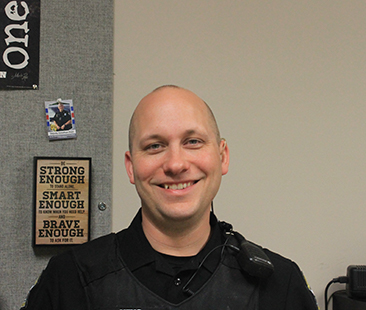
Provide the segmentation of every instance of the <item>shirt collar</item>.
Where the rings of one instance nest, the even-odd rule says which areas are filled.
[[[161,260],[156,259],[158,253],[151,246],[144,234],[141,223],[142,219],[141,212],[141,208],[128,228],[117,234],[122,258],[128,267],[132,272],[137,269],[153,262],[157,262],[156,267],[160,269],[163,268],[161,264]],[[182,267],[186,270],[192,269],[197,269],[200,263],[205,259],[203,266],[205,268],[212,272],[214,271],[221,257],[221,248],[213,249],[223,244],[224,237],[217,223],[217,217],[211,212],[210,217],[211,235],[208,241],[202,250]]]
[[[118,241],[119,243],[121,256],[123,260],[126,264],[128,268],[132,271],[152,262],[156,260],[154,256],[155,250],[151,246],[143,232],[141,223],[142,221],[141,208],[132,221],[129,227],[117,234]]]

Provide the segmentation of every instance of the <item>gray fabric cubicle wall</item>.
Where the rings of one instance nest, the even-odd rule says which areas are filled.
[[[1,233],[0,252],[0,310],[19,309],[28,291],[52,255],[65,250],[65,247],[32,248],[33,170],[33,156],[92,157],[91,218],[91,239],[107,233],[111,231],[112,167],[112,113],[113,69],[113,0],[41,0],[40,67],[39,90],[22,90],[0,91],[0,159],[0,229]],[[44,102],[58,98],[73,99],[76,120],[77,138],[69,140],[49,141],[47,136],[44,107]],[[106,211],[99,211],[98,204],[101,200],[107,204]]]

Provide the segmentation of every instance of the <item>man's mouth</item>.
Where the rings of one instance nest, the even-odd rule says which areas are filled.
[[[170,184],[162,184],[159,186],[165,189],[177,190],[181,190],[191,186],[197,183],[199,181],[189,181],[191,182],[186,182]]]

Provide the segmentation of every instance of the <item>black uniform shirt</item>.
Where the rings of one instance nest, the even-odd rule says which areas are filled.
[[[184,286],[194,273],[198,269],[197,274],[188,286],[191,291],[196,292],[210,277],[220,260],[223,242],[225,238],[220,229],[215,217],[211,215],[211,236],[206,245],[198,255],[192,258],[177,258],[165,256],[153,250],[143,233],[141,225],[141,215],[137,214],[130,227],[117,234],[121,256],[136,278],[152,291],[169,301],[176,303],[188,296],[183,291]],[[37,283],[30,293],[24,309],[39,310],[88,310],[87,298],[79,276],[79,273],[72,250],[51,258],[46,269]],[[309,290],[298,266],[293,262],[271,251],[265,250],[275,267],[275,272],[271,277],[260,284],[259,299],[259,310],[316,310],[317,306],[314,297]],[[88,250],[92,256],[100,250],[98,239],[80,247]],[[204,260],[202,268],[197,267]]]
[[[71,120],[71,117],[69,112],[65,110],[61,111],[63,112],[59,111],[55,114],[54,119],[58,126],[60,127],[66,123],[70,120]],[[72,126],[73,125],[69,124],[65,126],[64,130],[68,130],[72,128]]]
[[[139,212],[132,222],[129,228],[122,233],[117,234],[120,249],[122,258],[135,277],[144,285],[152,291],[166,300],[176,304],[191,296],[184,292],[183,288],[198,268],[201,262],[204,261],[202,266],[187,287],[191,291],[195,292],[210,278],[220,261],[223,242],[225,238],[218,225],[216,217],[212,214],[210,219],[211,231],[211,235],[207,243],[197,256],[189,257],[176,257],[162,254],[155,251],[150,245],[143,232],[141,224],[141,212]],[[213,251],[209,254],[212,249]]]

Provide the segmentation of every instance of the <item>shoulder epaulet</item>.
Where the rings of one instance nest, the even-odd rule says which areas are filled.
[[[116,234],[112,233],[111,234],[98,238],[90,242],[84,244],[72,250],[73,257],[78,268],[82,284],[85,286],[91,282],[104,276],[110,273],[121,269],[124,267],[119,257]]]

